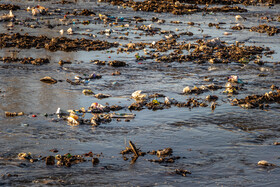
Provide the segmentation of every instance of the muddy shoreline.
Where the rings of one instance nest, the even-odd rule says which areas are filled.
[[[178,186],[187,184],[193,186],[247,186],[264,185],[275,186],[279,184],[279,140],[280,68],[280,38],[280,8],[279,1],[239,1],[170,1],[127,1],[123,0],[79,1],[1,1],[0,6],[0,136],[1,140],[0,147],[0,185],[9,186],[41,185],[104,186]]]

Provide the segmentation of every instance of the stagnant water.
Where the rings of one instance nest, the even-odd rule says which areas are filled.
[[[127,19],[138,16],[148,20],[137,25],[144,24],[175,32],[193,32],[194,36],[182,36],[176,40],[180,41],[193,42],[206,36],[210,39],[218,37],[229,44],[234,44],[236,40],[251,45],[270,47],[276,53],[268,57],[263,56],[263,59],[270,62],[262,66],[252,63],[241,65],[236,63],[224,64],[198,64],[190,62],[186,63],[160,63],[150,60],[140,62],[135,60],[135,52],[117,54],[116,48],[103,51],[50,52],[44,49],[32,49],[3,48],[0,52],[0,56],[18,57],[49,58],[50,64],[39,66],[0,62],[0,176],[0,185],[9,186],[40,186],[46,184],[54,185],[93,186],[179,186],[183,185],[194,186],[279,186],[280,160],[279,146],[272,144],[280,140],[279,103],[271,104],[267,110],[255,109],[244,109],[238,106],[231,106],[229,99],[240,98],[253,94],[263,94],[269,91],[272,84],[279,86],[280,75],[279,62],[280,40],[279,35],[270,36],[246,30],[236,31],[229,28],[240,22],[248,27],[267,22],[259,18],[265,16],[276,18],[280,15],[280,6],[245,6],[249,11],[245,13],[211,13],[203,15],[199,13],[179,16],[167,13],[135,12],[129,8],[119,7],[93,1],[79,1],[75,4],[53,4],[57,1],[22,1],[0,1],[19,5],[22,9],[13,12],[19,21],[31,17],[29,25],[37,25],[37,29],[15,24],[12,30],[8,30],[8,22],[0,22],[0,33],[17,33],[53,37],[60,36],[59,30],[73,28],[75,35],[63,35],[70,38],[93,38],[81,33],[90,33],[96,35],[96,39],[125,44],[132,42],[150,42],[164,39],[164,35],[139,36],[143,31],[134,30],[135,21],[125,28],[106,25],[99,21],[94,20],[99,13]],[[160,93],[183,102],[192,97],[203,100],[209,94],[219,96],[216,108],[213,112],[209,106],[190,109],[173,106],[168,109],[154,111],[146,109],[139,111],[130,111],[126,109],[119,112],[133,112],[137,116],[128,122],[124,120],[112,122],[95,127],[87,125],[69,126],[66,121],[53,122],[54,116],[45,117],[44,114],[54,114],[58,107],[66,110],[71,109],[87,108],[93,103],[128,106],[135,101],[129,97],[135,90],[141,90],[146,93]],[[45,156],[68,153],[75,154],[83,154],[91,151],[101,155],[99,165],[93,166],[91,162],[79,163],[70,167],[48,166],[42,161],[32,163],[17,158],[18,153],[25,152]],[[46,23],[58,24],[64,13],[60,13],[49,16],[33,16],[25,10],[28,6],[32,7],[39,4],[52,10],[59,9],[63,12],[88,8],[96,13],[95,17],[77,16],[79,20],[92,20],[89,25],[78,24],[57,26],[52,29],[47,28]],[[205,76],[214,78],[214,82],[223,85],[227,82],[226,77],[236,74],[246,83],[238,95],[229,96],[222,93],[224,89],[196,95],[182,95],[183,88],[187,86],[199,86],[209,84],[203,80]],[[171,147],[174,155],[182,157],[173,163],[155,163],[147,160],[157,158],[153,154],[138,158],[134,164],[130,164],[130,160],[124,161],[120,151],[124,149],[129,139],[144,152]],[[78,75],[89,74],[93,72],[100,73],[103,79],[93,80],[87,85],[71,85],[65,81]],[[126,62],[129,66],[121,67],[99,66],[92,63],[91,60],[121,60]],[[82,89],[91,89],[96,93],[112,94],[110,98],[99,100],[91,96],[84,96]],[[51,76],[63,82],[51,85],[38,81],[45,76]],[[14,117],[5,117],[4,111],[22,112],[29,115]],[[185,177],[175,174],[175,169],[186,169],[192,173]],[[262,167],[257,165],[259,160],[265,160],[276,165],[275,167]],[[97,33],[108,28],[115,30],[109,37]],[[211,23],[224,22],[222,30],[207,26]],[[150,21],[153,16],[167,21],[163,24],[154,23]],[[73,63],[62,68],[58,63],[59,60],[69,60]],[[129,31],[128,40],[113,39]],[[248,18],[242,21],[235,21],[236,14]],[[273,21],[268,24],[280,27],[280,22]],[[118,76],[110,75],[117,70],[122,73]],[[55,148],[60,151],[56,153],[48,151]],[[181,21],[180,25],[169,22],[171,21]],[[8,13],[8,10],[1,10],[0,14]],[[189,26],[187,22],[194,22],[195,26]],[[228,31],[233,35],[222,35]],[[257,76],[260,74],[268,75],[264,77]],[[136,51],[142,55],[143,51]],[[31,114],[36,114],[35,119]]]

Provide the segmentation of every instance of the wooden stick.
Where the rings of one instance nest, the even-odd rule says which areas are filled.
[[[129,140],[129,144],[136,157],[140,156],[139,155],[139,154],[134,144],[130,141]]]

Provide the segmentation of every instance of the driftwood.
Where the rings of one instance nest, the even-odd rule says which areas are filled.
[[[130,140],[129,143],[129,144],[132,150],[136,157],[139,157],[139,155],[138,151],[135,146]]]

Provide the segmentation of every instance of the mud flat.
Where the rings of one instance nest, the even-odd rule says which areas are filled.
[[[193,1],[149,0],[135,1],[115,0],[85,1],[1,1],[0,8],[0,154],[0,185],[7,186],[46,185],[105,186],[184,186],[253,186],[258,185],[277,186],[279,182],[279,144],[280,63],[279,30],[280,6],[278,0],[257,1],[235,0],[211,1],[203,0]]]

